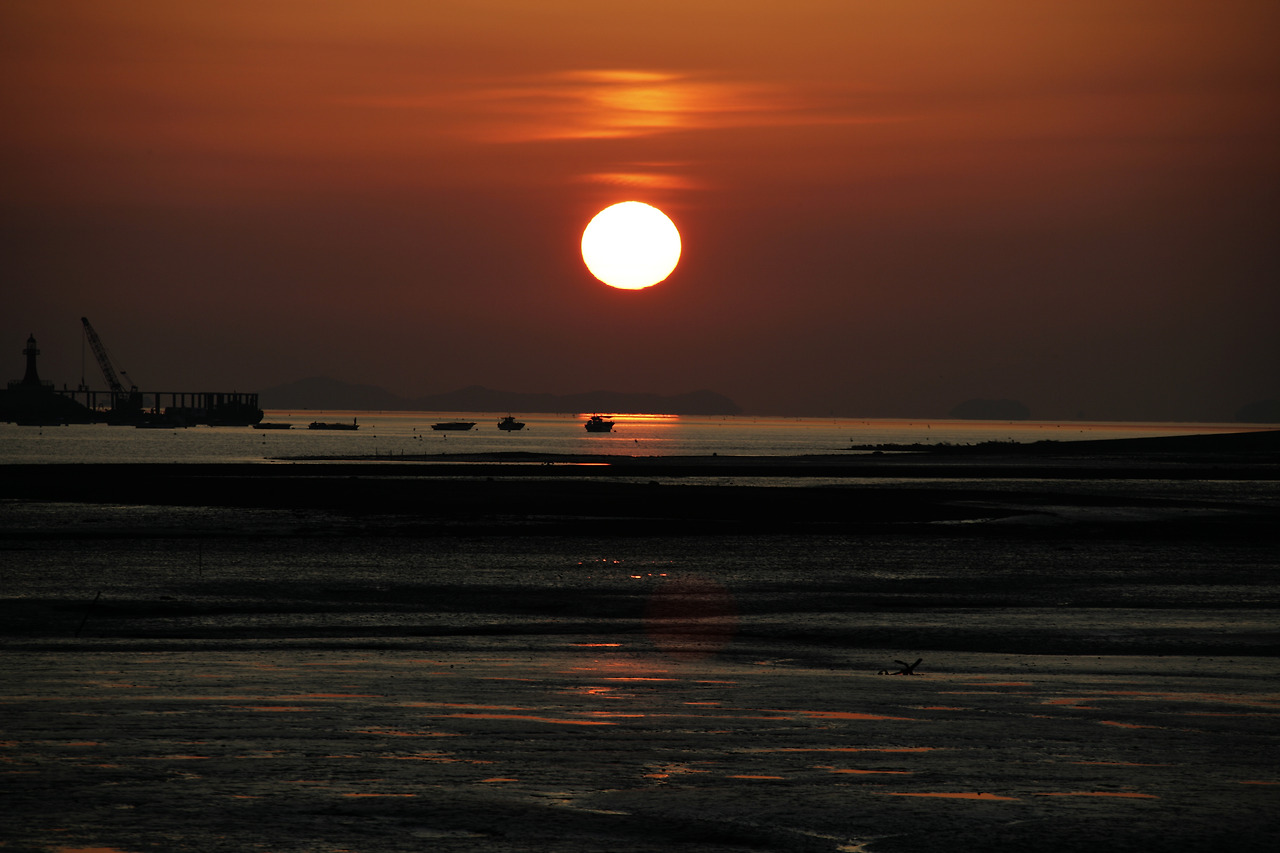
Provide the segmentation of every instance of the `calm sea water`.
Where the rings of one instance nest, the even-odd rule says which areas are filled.
[[[527,428],[516,433],[497,430],[497,415],[460,413],[315,411],[268,411],[264,421],[292,424],[290,430],[258,430],[246,427],[197,427],[178,429],[146,429],[101,425],[35,427],[0,424],[0,463],[213,462],[260,462],[292,457],[404,456],[519,451],[541,453],[646,456],[718,455],[771,456],[849,453],[854,445],[889,443],[972,444],[989,441],[1081,440],[1242,431],[1242,425],[1177,423],[990,422],[978,421],[616,415],[613,433],[591,435],[584,430],[585,415],[521,414]],[[355,417],[361,427],[356,431],[308,431],[310,421],[350,421]],[[432,423],[453,420],[475,421],[476,426],[468,432],[432,431]]]

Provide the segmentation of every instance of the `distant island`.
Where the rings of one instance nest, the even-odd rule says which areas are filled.
[[[474,385],[450,392],[408,399],[373,385],[348,383],[324,377],[312,377],[259,391],[259,404],[266,409],[296,409],[386,411],[521,412],[575,413],[602,412],[714,416],[741,415],[741,408],[727,397],[708,390],[702,390],[674,395],[596,391],[567,395],[500,391]]]

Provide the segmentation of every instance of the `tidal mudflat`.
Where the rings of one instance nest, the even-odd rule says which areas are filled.
[[[7,493],[0,507],[0,649],[5,675],[0,687],[0,838],[5,850],[554,851],[760,850],[833,851],[1270,849],[1277,832],[1280,610],[1274,483],[1254,480],[1014,481],[971,487],[955,480],[845,485],[849,507],[880,507],[848,519],[784,508],[830,504],[827,487],[721,485],[740,514],[756,494],[770,512],[756,525],[709,519],[701,500],[645,503],[669,482],[618,483],[614,511],[575,503],[573,482],[547,486],[544,504],[511,506],[505,481],[482,479],[463,490],[471,511],[365,504],[340,497],[374,490],[346,473],[313,481],[296,504],[211,498],[44,501]],[[914,675],[889,674],[922,657]],[[595,483],[587,491],[600,498],[615,486]]]

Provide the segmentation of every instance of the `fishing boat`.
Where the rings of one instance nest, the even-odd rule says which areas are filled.
[[[431,428],[437,431],[466,431],[470,430],[475,426],[475,422],[441,422],[433,424]]]
[[[501,419],[497,425],[498,429],[506,431],[515,431],[522,430],[525,426],[524,422],[516,421],[514,417],[509,415]]]
[[[592,415],[585,424],[586,431],[596,433],[612,432],[614,422],[598,415]]]
[[[354,418],[351,424],[332,422],[313,422],[308,425],[308,429],[315,430],[358,430],[357,418]]]

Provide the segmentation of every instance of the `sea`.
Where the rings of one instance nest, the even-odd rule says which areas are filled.
[[[992,442],[1068,441],[1237,432],[1258,427],[1224,423],[925,420],[616,414],[611,433],[587,433],[584,426],[588,414],[518,414],[517,419],[527,425],[520,431],[498,430],[499,415],[458,412],[267,410],[263,422],[289,425],[289,429],[256,429],[244,426],[145,428],[99,424],[37,427],[0,423],[0,464],[35,463],[182,463],[253,462],[396,457],[411,458],[513,452],[550,454],[650,457],[685,456],[784,456],[861,453],[876,445],[968,445]],[[469,431],[435,431],[432,424],[451,421],[475,422]],[[335,431],[308,429],[312,422],[357,424],[359,429]]]

